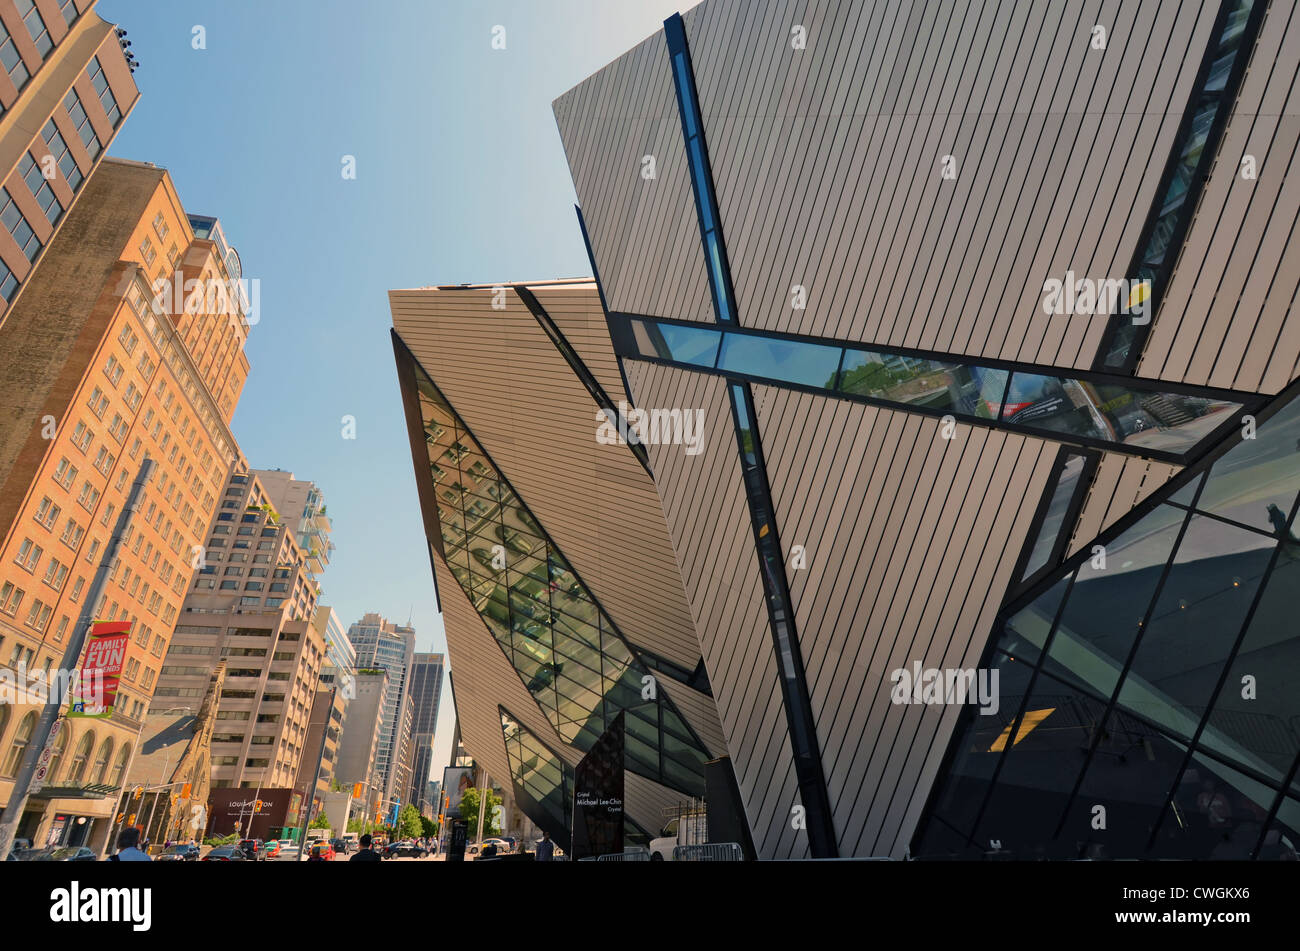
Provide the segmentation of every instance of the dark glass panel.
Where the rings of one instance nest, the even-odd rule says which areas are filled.
[[[1296,595],[1300,590],[1300,551],[1287,547],[1280,553],[1266,584],[1237,654],[1227,672],[1224,687],[1216,701],[1199,744],[1220,757],[1245,765],[1280,785],[1298,753],[1300,717],[1300,625],[1297,621]]]
[[[1300,401],[1293,401],[1278,413],[1258,427],[1254,439],[1244,439],[1215,463],[1209,473],[1197,504],[1197,508],[1270,533],[1289,534],[1287,523],[1300,487]]]
[[[1176,736],[1191,737],[1212,698],[1214,688],[1232,649],[1276,542],[1265,536],[1200,515],[1192,515],[1150,621],[1142,636],[1118,701]]]
[[[998,642],[998,647],[1021,662],[1036,663],[1046,642],[1071,578],[1067,575],[1015,614],[1004,623]]]
[[[1064,526],[1065,517],[1079,484],[1086,462],[1086,456],[1071,453],[1066,459],[1053,489],[1048,509],[1041,524],[1025,568],[1024,577],[1031,576],[1046,566]]]
[[[846,349],[842,367],[837,382],[841,392],[937,411],[992,418],[1002,397],[1004,372],[959,364],[869,350]]]
[[[1170,506],[1159,506],[1107,545],[1103,557],[1095,553],[1079,567],[1074,588],[1062,613],[1044,668],[1064,680],[1100,697],[1111,696],[1144,619],[1187,512]]]
[[[1014,736],[1010,733],[1010,725],[999,739],[1008,751],[975,839],[982,842],[999,841],[1003,850],[1020,859],[1075,857],[1075,842],[1056,840],[1056,832],[1087,757],[1088,750],[1105,715],[1105,703],[1047,675],[1040,673]]]
[[[1268,827],[1257,855],[1258,860],[1277,861],[1300,861],[1300,800],[1287,795],[1283,800],[1275,817]]]
[[[1276,796],[1276,791],[1209,757],[1196,752],[1181,777],[1153,847],[1152,856],[1162,858],[1206,860],[1248,860],[1259,840],[1270,808]]]
[[[1060,837],[1064,847],[1085,858],[1139,858],[1146,854],[1149,840],[1167,796],[1177,776],[1187,749],[1123,711],[1115,709],[1103,730],[1078,793],[1070,807]],[[1094,827],[1104,819],[1104,828]]]
[[[945,826],[944,832],[936,832],[935,843],[951,841],[951,832],[969,834],[981,808],[994,771],[1005,747],[1006,739],[1028,686],[1032,667],[998,654],[991,662],[991,670],[998,670],[1000,704],[996,714],[984,715],[972,706],[963,715],[954,738],[955,750],[949,771],[942,779],[932,812]],[[982,851],[990,848],[989,842],[981,842],[976,845]]]

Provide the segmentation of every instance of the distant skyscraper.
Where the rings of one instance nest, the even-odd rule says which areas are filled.
[[[409,739],[409,677],[413,662],[415,633],[412,627],[393,624],[376,613],[367,613],[349,628],[348,637],[356,651],[358,669],[384,669],[388,675],[380,736],[375,758],[375,784],[382,791],[383,809],[386,813],[395,799],[402,798],[405,803],[406,781],[411,766],[407,759]]]
[[[410,694],[410,707],[412,715],[410,746],[411,775],[406,799],[423,812],[434,809],[434,802],[429,798],[428,787],[433,759],[433,746],[440,703],[445,661],[444,655],[439,653],[415,653],[413,659]]]

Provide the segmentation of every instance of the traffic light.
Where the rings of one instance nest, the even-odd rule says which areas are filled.
[[[133,798],[137,799],[141,799],[145,788],[141,785],[136,787],[134,791]]]
[[[362,783],[358,782],[354,784],[352,795],[352,799],[360,799],[362,796]]]
[[[259,799],[254,802],[254,812],[259,814],[262,810],[263,806],[263,801]]]

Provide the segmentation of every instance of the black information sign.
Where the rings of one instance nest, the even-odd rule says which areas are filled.
[[[445,861],[463,861],[468,837],[468,822],[463,819],[456,819],[451,822],[449,846]]]
[[[621,711],[576,768],[573,814],[572,859],[622,852],[624,839],[624,715]]]

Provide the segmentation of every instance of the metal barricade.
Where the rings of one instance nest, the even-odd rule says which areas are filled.
[[[744,853],[739,843],[729,842],[727,843],[711,843],[691,845],[679,845],[674,847],[673,854],[673,861],[732,862],[739,862],[744,861]]]
[[[614,853],[597,856],[595,861],[606,862],[651,862],[651,853],[647,848],[636,847],[625,850],[621,853]]]

